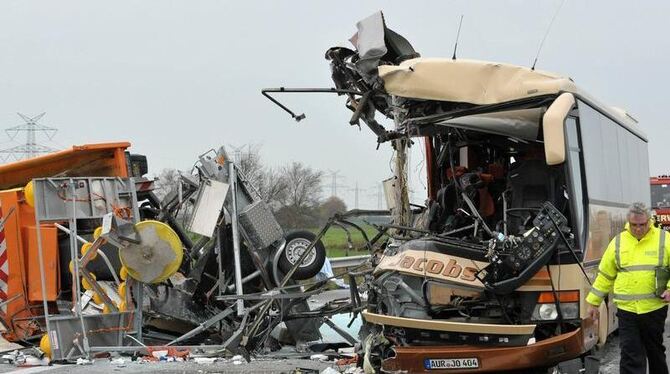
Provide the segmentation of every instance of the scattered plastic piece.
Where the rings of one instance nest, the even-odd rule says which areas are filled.
[[[155,350],[157,351],[152,351],[151,354],[153,357],[160,360],[163,357],[167,356],[168,352],[167,350]]]
[[[217,358],[215,357],[196,357],[192,360],[196,363],[201,364],[211,364],[217,361]]]
[[[83,358],[78,358],[76,362],[77,365],[92,365],[93,362],[91,360]]]

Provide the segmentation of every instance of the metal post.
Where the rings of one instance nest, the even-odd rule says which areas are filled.
[[[215,241],[215,250],[217,255],[218,269],[218,295],[221,296],[224,294],[224,279],[223,268],[222,249],[221,236],[222,230],[220,226],[217,226],[215,233],[216,236]]]
[[[394,161],[394,177],[395,175],[394,191],[395,209],[392,209],[392,223],[401,226],[410,226],[411,220],[411,214],[409,202],[408,185],[407,177],[408,173],[407,157],[408,153],[408,140],[401,138],[393,141],[396,153]],[[394,108],[393,113],[394,117],[395,129],[400,130],[404,125],[404,119],[406,114],[406,110],[402,108],[402,98],[393,95],[392,101]]]
[[[142,331],[143,313],[143,309],[144,284],[138,281],[131,282],[135,289],[135,303],[134,324],[136,332],[136,337],[141,343],[143,340]],[[132,223],[137,224],[140,220],[139,204],[137,202],[137,192],[135,186],[135,178],[128,178],[128,188],[132,197],[133,204],[133,216]],[[127,287],[131,288],[131,284],[127,284]],[[179,185],[181,188],[181,181]],[[181,199],[181,192],[180,197]]]
[[[239,296],[243,295],[243,288],[240,259],[240,242],[238,222],[237,199],[237,177],[235,164],[231,162],[229,165],[230,191],[232,197],[231,204],[231,215],[233,247],[235,274],[236,294]],[[237,300],[237,315],[240,316],[244,314],[244,303],[241,298]]]
[[[143,311],[142,306],[143,308],[143,296],[144,294],[143,283],[134,280],[133,285],[136,290],[135,293],[136,309],[134,314],[135,320],[135,324],[134,322],[136,333],[137,338],[141,343],[143,340],[142,329]]]
[[[71,191],[72,209],[72,214],[69,218],[70,236],[69,234],[71,255],[74,266],[73,283],[75,291],[75,313],[80,319],[82,331],[84,353],[89,354],[89,346],[85,324],[81,308],[81,301],[80,294],[81,290],[79,261],[77,239],[77,230],[76,217],[77,219],[76,205],[77,201],[76,196],[76,185],[73,179],[70,177],[68,185]]]
[[[40,226],[41,226],[40,206],[42,202],[41,197],[39,193],[34,193],[34,206],[36,226],[37,243],[38,251],[38,256],[40,273],[41,291],[43,302],[44,315],[48,338],[51,346],[52,347],[58,346],[58,342],[53,340],[58,338],[56,336],[52,337],[50,323],[48,305],[46,288],[46,284],[43,252]]]

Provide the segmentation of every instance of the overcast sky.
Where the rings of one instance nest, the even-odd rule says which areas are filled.
[[[343,177],[338,183],[352,187],[358,182],[360,207],[377,207],[374,185],[390,175],[388,145],[376,151],[375,137],[364,128],[362,132],[348,125],[349,114],[342,97],[298,95],[281,97],[296,112],[306,112],[307,119],[298,124],[259,94],[262,87],[331,87],[329,68],[323,53],[332,45],[349,45],[346,41],[355,31],[355,22],[378,10],[384,11],[388,26],[406,37],[424,57],[451,57],[459,16],[464,15],[458,57],[487,60],[530,66],[544,33],[561,1],[328,1],[59,1],[1,0],[0,13],[0,129],[22,124],[17,111],[31,116],[47,112],[41,123],[60,129],[53,141],[37,140],[52,147],[65,148],[74,144],[130,140],[133,152],[147,154],[152,174],[164,168],[190,169],[198,155],[221,144],[239,146],[251,143],[261,145],[263,158],[273,167],[297,160],[319,170],[339,170]],[[670,145],[670,129],[665,114],[670,106],[668,90],[670,86],[670,3],[657,1],[565,1],[541,52],[537,68],[571,76],[576,83],[604,103],[627,109],[650,137],[650,165],[652,174],[670,173],[667,151]],[[419,178],[414,178],[415,201],[421,201],[426,192]],[[338,191],[352,208],[355,194],[340,187]],[[418,149],[412,159],[415,172],[422,170]],[[0,133],[0,148],[16,146]],[[324,192],[330,192],[329,179]]]

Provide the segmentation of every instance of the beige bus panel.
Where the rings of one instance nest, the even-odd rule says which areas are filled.
[[[428,320],[382,315],[366,311],[362,311],[362,316],[367,322],[375,324],[436,331],[469,333],[486,334],[526,335],[534,333],[536,325],[532,324],[528,325],[512,325],[486,324],[467,322],[455,322],[439,320]]]
[[[557,165],[565,162],[565,150],[566,146],[565,142],[564,129],[565,118],[574,106],[575,102],[574,96],[567,92],[560,95],[552,104],[545,113],[543,117],[543,122],[544,146],[546,161],[547,165]]]

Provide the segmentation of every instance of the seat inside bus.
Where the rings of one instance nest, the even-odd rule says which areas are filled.
[[[546,164],[542,143],[529,143],[507,154],[500,152],[500,143],[492,145],[470,147],[461,156],[467,155],[467,160],[458,160],[459,166],[444,165],[440,173],[444,176],[442,184],[437,190],[434,200],[429,202],[428,229],[442,235],[454,233],[454,236],[461,237],[474,230],[466,230],[474,221],[471,212],[465,199],[469,199],[477,210],[477,213],[492,230],[513,235],[520,235],[532,226],[532,220],[547,200],[566,215],[565,176],[564,165],[552,166]]]
[[[557,170],[547,165],[544,160],[540,159],[519,160],[510,166],[510,170],[508,174],[508,182],[511,199],[508,211],[508,229],[510,233],[517,234],[524,232],[530,220],[533,216],[533,212],[539,211],[542,205],[547,200],[556,206],[558,199],[557,191],[560,187],[557,185],[558,179]]]

